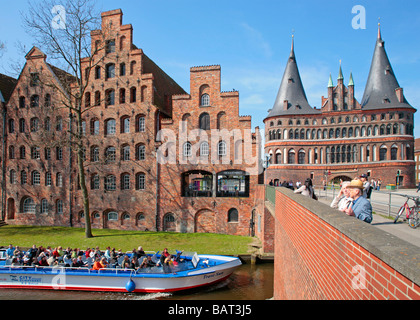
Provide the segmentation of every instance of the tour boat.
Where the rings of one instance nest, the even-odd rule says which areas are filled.
[[[107,268],[99,270],[93,270],[89,268],[76,268],[66,267],[63,263],[53,267],[27,266],[12,266],[7,261],[0,261],[0,288],[33,289],[48,289],[82,291],[129,292],[144,293],[173,292],[211,285],[226,279],[242,264],[239,258],[235,257],[216,255],[200,255],[196,253],[188,256],[180,255],[181,261],[176,265],[147,267],[136,270],[116,268]],[[158,259],[159,255],[154,254],[153,259]]]

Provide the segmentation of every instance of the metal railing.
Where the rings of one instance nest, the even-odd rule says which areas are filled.
[[[406,199],[406,194],[392,191],[388,190],[383,191],[373,190],[371,194],[371,198],[369,199],[372,205],[373,209],[376,213],[387,215],[389,217],[394,217],[398,214],[398,209],[402,206]],[[325,191],[323,187],[317,187],[316,192],[317,196],[326,199],[333,200],[335,196],[337,196],[340,190],[339,186],[332,187],[328,185]]]

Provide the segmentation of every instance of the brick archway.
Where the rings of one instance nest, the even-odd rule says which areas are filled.
[[[194,232],[199,233],[216,233],[216,219],[215,214],[212,210],[206,209],[201,209],[195,214],[194,225]]]

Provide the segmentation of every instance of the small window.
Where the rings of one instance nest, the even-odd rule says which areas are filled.
[[[226,142],[222,141],[221,140],[218,144],[218,155],[221,156],[225,156],[227,153],[227,149],[226,151],[227,147]]]
[[[228,222],[238,222],[239,215],[238,214],[238,210],[234,208],[233,208],[228,211]]]
[[[136,176],[136,190],[144,190],[145,188],[145,174],[143,173],[138,173]]]
[[[56,213],[59,214],[63,214],[63,201],[61,200],[57,200],[56,205]]]
[[[111,63],[106,65],[106,79],[114,78],[115,76],[115,64]]]
[[[39,74],[40,73],[31,73],[30,76],[30,86],[33,87],[38,86],[40,81]]]
[[[113,191],[116,190],[116,179],[114,175],[109,175],[105,177],[105,190],[109,191]]]
[[[114,221],[118,220],[118,213],[113,211],[112,211],[108,213],[108,220],[110,221]]]
[[[192,155],[192,146],[190,142],[186,142],[185,144],[184,142],[183,149],[183,156],[186,157],[191,157]]]
[[[209,106],[210,104],[210,99],[208,94],[203,94],[201,97],[201,106]]]
[[[106,52],[107,54],[115,52],[115,39],[111,39],[113,40],[107,40],[106,43]]]

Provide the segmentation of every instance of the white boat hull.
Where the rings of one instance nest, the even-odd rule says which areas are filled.
[[[62,267],[52,268],[33,267],[27,268],[6,267],[0,268],[0,288],[39,289],[69,290],[84,291],[129,292],[171,292],[190,289],[213,284],[227,279],[241,263],[239,259],[230,257],[199,255],[200,259],[225,259],[222,263],[212,266],[171,273],[144,273],[125,271],[118,269],[106,269],[97,271],[66,268]],[[134,282],[129,284],[130,281]]]

